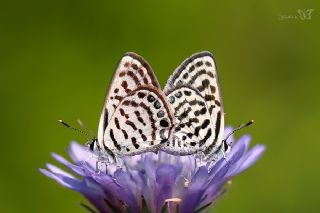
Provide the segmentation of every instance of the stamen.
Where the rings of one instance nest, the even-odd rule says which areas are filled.
[[[184,187],[187,188],[189,187],[190,183],[190,181],[186,178],[184,178],[185,182],[184,183]]]
[[[183,200],[179,198],[169,198],[171,199],[166,199],[165,202],[174,202],[179,203]]]

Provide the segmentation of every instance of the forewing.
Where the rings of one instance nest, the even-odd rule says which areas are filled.
[[[160,89],[150,86],[141,86],[124,97],[111,118],[108,126],[105,132],[104,139],[104,145],[107,149],[112,151],[112,152],[122,156],[127,155],[132,155],[148,151],[155,151],[160,144],[166,142],[170,136],[171,130],[174,124],[172,112],[166,98]]]
[[[188,86],[179,86],[172,91],[168,91],[167,97],[177,119],[177,123],[173,131],[172,140],[168,143],[163,146],[163,149],[171,153],[186,154],[191,154],[196,152],[199,150],[204,150],[211,145],[212,141],[214,141],[215,134],[214,133],[215,125],[210,118],[209,111],[205,100],[200,93],[200,92],[193,88]]]
[[[99,123],[98,136],[98,140],[100,144],[102,143],[105,130],[112,116],[123,98],[139,87],[145,85],[152,85],[155,87],[160,88],[159,84],[155,75],[150,65],[140,56],[134,53],[129,52],[124,55],[120,61],[113,76],[111,83],[108,89],[103,108],[101,114]]]
[[[216,67],[213,56],[210,52],[201,52],[193,55],[189,58],[184,61],[174,72],[170,77],[164,90],[165,94],[167,95],[173,90],[181,85],[187,85],[194,88],[200,92],[204,99],[208,108],[209,113],[211,121],[214,125],[215,129],[212,133],[214,136],[214,140],[211,145],[208,149],[212,149],[212,148],[221,144],[223,138],[224,122],[224,114],[223,105],[221,97],[221,92],[219,86],[219,81]]]

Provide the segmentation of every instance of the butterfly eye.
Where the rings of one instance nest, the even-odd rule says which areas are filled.
[[[90,150],[93,151],[94,151],[95,145],[95,140],[93,140],[93,141],[88,144],[90,145],[88,145]]]

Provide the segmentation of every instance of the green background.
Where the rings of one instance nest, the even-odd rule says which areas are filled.
[[[319,212],[319,156],[320,144],[318,138],[320,114],[319,89],[320,12],[319,1],[229,1],[152,1],[68,1],[62,0],[40,1],[32,0],[26,1],[15,0],[8,2],[0,1],[0,47],[1,141],[0,212],[86,212],[78,204],[84,200],[81,195],[64,188],[39,173],[37,168],[44,167],[46,162],[54,162],[50,156],[50,151],[66,155],[65,149],[73,138],[84,144],[86,139],[60,126],[56,121],[62,118],[74,124],[77,118],[81,118],[91,129],[96,130],[106,88],[119,59],[126,51],[134,51],[146,58],[152,66],[162,86],[177,65],[194,52],[208,50],[214,53],[218,66],[226,113],[226,123],[234,126],[254,118],[256,124],[236,135],[247,133],[253,135],[253,144],[261,143],[267,145],[267,151],[261,160],[247,171],[234,179],[231,189],[227,196],[220,200],[213,211],[218,212]],[[289,19],[281,20],[281,16],[290,17],[297,15],[296,9],[314,9],[311,20]]]

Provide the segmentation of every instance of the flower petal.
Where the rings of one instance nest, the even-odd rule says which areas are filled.
[[[156,201],[156,212],[160,212],[163,207],[165,203],[165,200],[168,199],[172,198],[173,194],[172,194],[175,181],[181,170],[181,167],[174,165],[166,164],[162,164],[157,168],[156,173],[156,195],[155,193]]]
[[[265,152],[266,148],[264,145],[256,145],[242,158],[244,158],[242,163],[240,167],[239,167],[235,173],[238,174],[242,172],[254,164],[262,155]]]
[[[83,176],[85,176],[85,171],[84,173],[83,167],[72,164],[64,158],[61,156],[55,153],[53,153],[51,154],[53,158],[65,166],[78,175]]]
[[[120,169],[115,172],[114,176],[116,181],[120,187],[121,190],[117,191],[120,193],[122,199],[128,206],[131,212],[139,212],[141,208],[141,194],[137,188],[136,184],[133,181],[127,172],[124,172],[124,171]]]
[[[77,164],[81,164],[84,162],[85,162],[93,168],[95,168],[97,159],[96,161],[94,154],[91,152],[90,152],[88,148],[82,145],[81,145],[74,141],[72,141],[68,149],[68,152],[73,162],[74,162]]]

